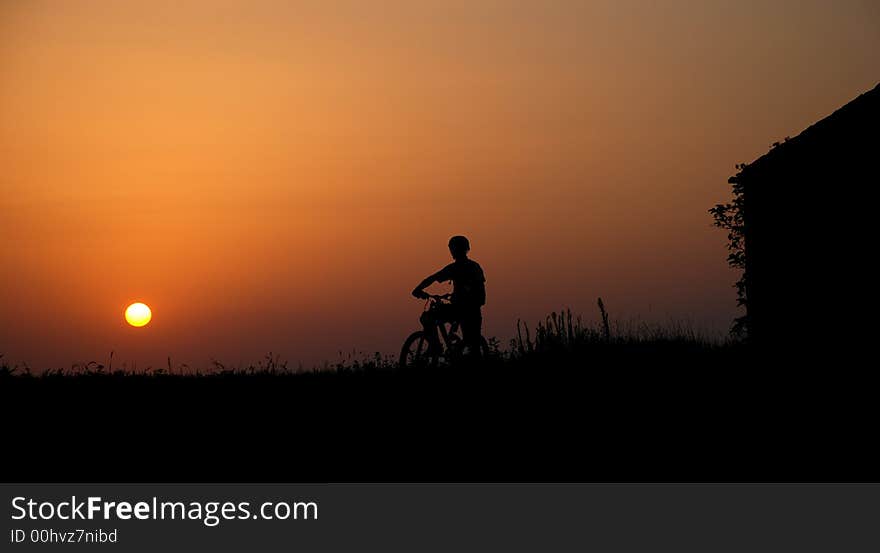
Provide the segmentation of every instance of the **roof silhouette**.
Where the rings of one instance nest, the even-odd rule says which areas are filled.
[[[833,137],[860,137],[868,133],[876,134],[878,130],[874,125],[880,116],[880,82],[874,88],[860,95],[826,117],[811,125],[794,137],[775,143],[769,152],[747,165],[745,172],[762,170],[765,164],[782,156],[799,155],[803,150],[815,148],[817,143]]]

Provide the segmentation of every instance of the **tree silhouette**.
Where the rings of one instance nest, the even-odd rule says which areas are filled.
[[[744,185],[740,177],[748,165],[744,163],[736,165],[738,173],[727,181],[732,185],[733,198],[731,202],[717,205],[709,210],[714,220],[714,225],[727,231],[728,264],[733,268],[741,270],[740,277],[734,285],[737,291],[737,305],[746,309],[745,314],[735,319],[731,328],[731,334],[741,338],[748,338],[748,299],[746,283],[746,265],[744,208],[745,206]]]

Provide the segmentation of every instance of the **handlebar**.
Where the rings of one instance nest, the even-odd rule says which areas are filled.
[[[453,295],[451,293],[443,294],[441,295],[424,293],[426,294],[418,299],[423,299],[427,303],[436,302],[440,302],[449,301]]]

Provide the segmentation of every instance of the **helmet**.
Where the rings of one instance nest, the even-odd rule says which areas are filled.
[[[463,236],[457,235],[450,238],[448,245],[450,250],[454,257],[465,254],[470,250],[469,240]]]

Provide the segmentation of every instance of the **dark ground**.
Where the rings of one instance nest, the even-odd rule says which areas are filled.
[[[783,356],[772,359],[741,346],[660,345],[592,347],[588,352],[541,353],[476,366],[405,372],[372,368],[302,375],[232,374],[204,377],[86,375],[35,377],[0,375],[0,410],[4,423],[2,454],[5,480],[32,481],[632,481],[769,481],[880,480],[880,457],[875,450],[877,419],[876,385],[865,369],[845,362]]]

